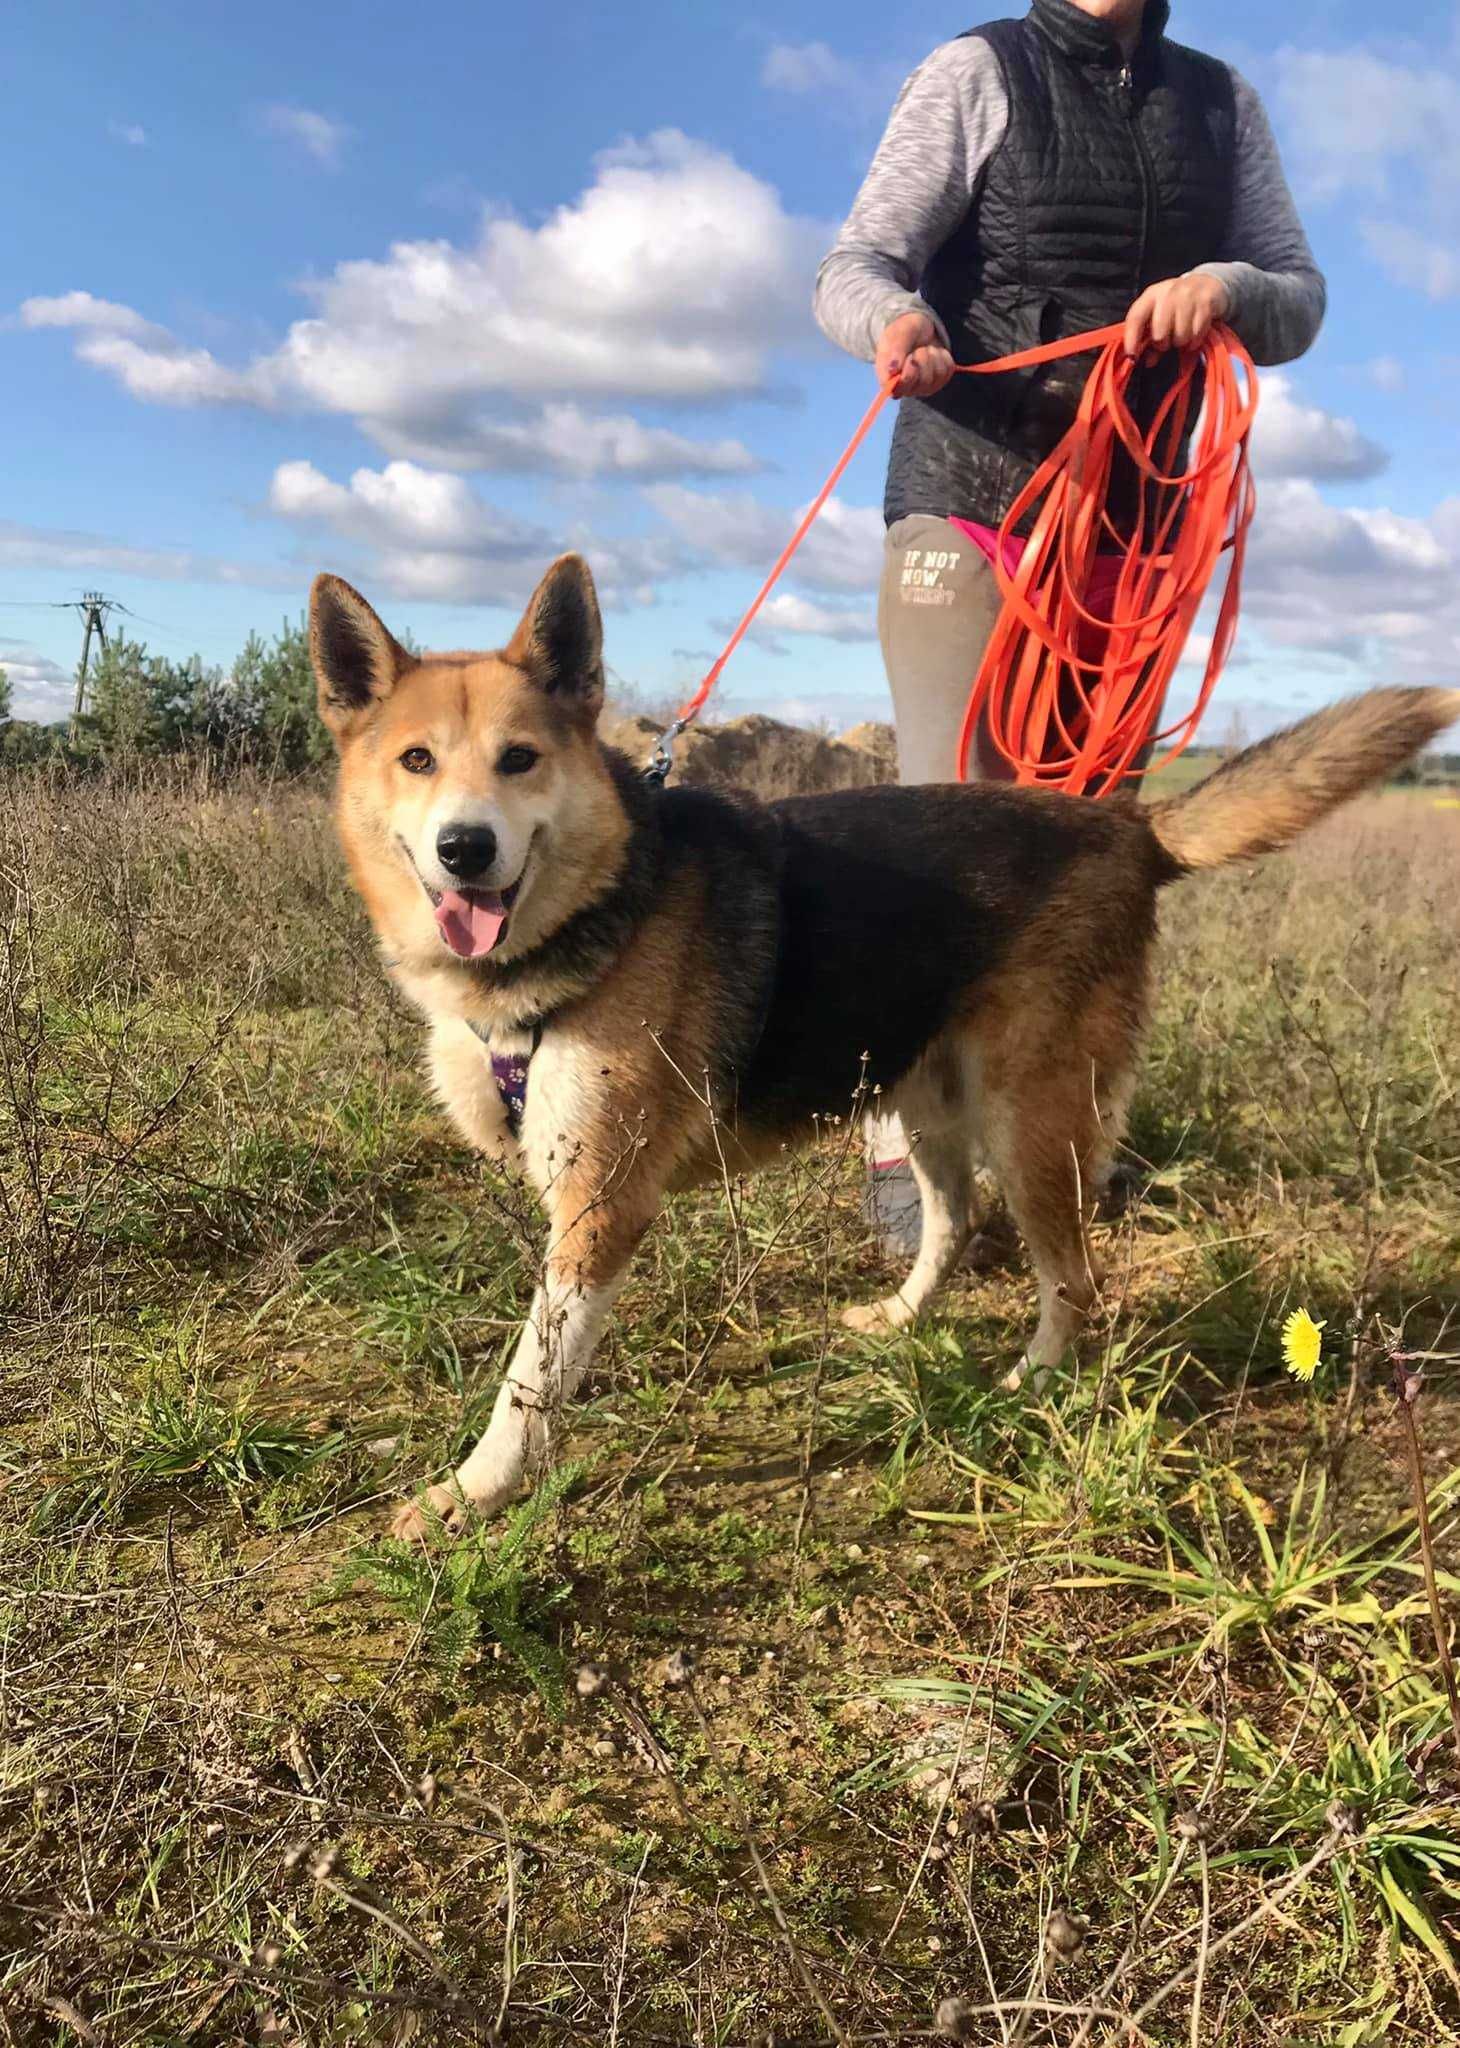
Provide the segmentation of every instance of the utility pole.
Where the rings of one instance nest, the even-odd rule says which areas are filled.
[[[98,639],[103,652],[106,648],[106,619],[115,602],[96,592],[85,592],[74,608],[81,614],[84,629],[82,650],[78,672],[76,692],[68,736],[70,744],[75,745],[85,707],[85,695],[93,632]]]

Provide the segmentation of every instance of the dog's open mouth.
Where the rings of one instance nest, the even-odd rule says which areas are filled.
[[[440,891],[423,884],[433,905],[437,925],[444,943],[460,959],[478,959],[490,954],[500,943],[508,927],[510,912],[520,892],[520,880],[501,892],[472,887]]]
[[[478,961],[502,943],[508,920],[522,883],[518,880],[508,889],[430,889],[428,893],[436,910],[436,929],[461,961]]]

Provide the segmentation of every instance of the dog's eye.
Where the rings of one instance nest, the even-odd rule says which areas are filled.
[[[518,775],[528,772],[540,759],[539,753],[532,747],[525,745],[515,745],[506,749],[500,758],[498,765],[499,772],[505,775]]]
[[[406,750],[400,757],[400,764],[411,774],[425,774],[431,772],[435,765],[433,756],[427,748],[416,746]]]

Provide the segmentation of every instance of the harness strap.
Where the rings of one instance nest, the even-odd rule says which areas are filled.
[[[506,1053],[493,1050],[489,1031],[468,1020],[469,1027],[482,1043],[487,1053],[498,1094],[512,1137],[519,1137],[525,1112],[530,1063],[541,1044],[545,1019],[537,1018],[531,1027],[530,1044],[525,1051]]]

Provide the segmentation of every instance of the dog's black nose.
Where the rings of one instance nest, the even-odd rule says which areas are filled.
[[[485,872],[495,860],[497,847],[495,832],[488,826],[472,824],[448,824],[439,830],[436,845],[437,856],[442,866],[460,880],[469,881]]]

